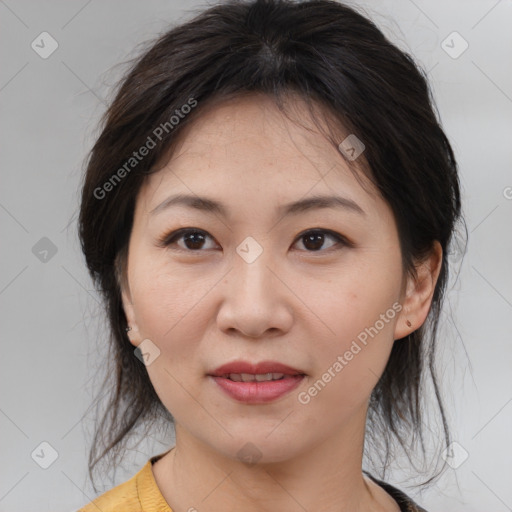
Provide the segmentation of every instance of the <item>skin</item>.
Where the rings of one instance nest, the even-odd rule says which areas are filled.
[[[146,368],[159,398],[175,418],[176,446],[151,467],[160,491],[174,511],[236,511],[399,511],[396,501],[361,472],[365,422],[370,395],[386,365],[394,342],[418,328],[426,320],[441,264],[442,249],[437,242],[429,258],[417,264],[417,280],[403,273],[397,228],[391,209],[372,186],[366,191],[350,171],[347,163],[310,121],[298,100],[296,107],[309,131],[284,117],[267,97],[252,95],[208,108],[187,128],[169,163],[147,179],[137,198],[122,299],[134,347],[148,338],[161,352]],[[296,390],[268,404],[246,405],[227,396],[206,374],[222,364],[240,359],[252,361],[275,360],[299,369],[308,374]],[[307,391],[366,328],[372,325],[397,302],[403,307],[306,406],[298,401],[299,392]],[[365,216],[346,209],[317,209],[283,217],[276,211],[280,205],[315,194],[340,195],[354,200],[365,212]],[[225,204],[228,217],[176,205],[152,215],[151,211],[169,196],[179,193],[207,196]],[[167,247],[158,246],[158,239],[184,226],[205,231],[204,245],[191,243],[183,236]],[[354,243],[353,248],[324,233],[324,243],[310,244],[301,233],[312,228],[333,230]],[[250,235],[264,250],[254,262],[248,264],[235,250]],[[255,465],[245,464],[236,454],[248,442],[256,447],[260,458]]]

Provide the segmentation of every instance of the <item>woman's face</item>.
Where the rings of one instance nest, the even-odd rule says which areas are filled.
[[[404,325],[407,318],[401,310],[406,289],[395,220],[389,207],[372,186],[373,196],[362,188],[336,149],[318,132],[308,131],[283,117],[268,99],[252,96],[226,103],[204,112],[188,130],[173,158],[163,169],[150,176],[138,195],[127,265],[128,288],[122,293],[133,345],[143,344],[148,374],[160,399],[174,417],[178,428],[218,453],[231,457],[255,456],[263,462],[287,461],[329,438],[363,431],[368,399],[386,365],[394,340],[413,330]],[[238,376],[213,378],[212,374],[223,364],[242,361],[255,364],[268,360],[297,370],[301,376],[285,375],[279,383],[236,383]],[[325,208],[306,201],[317,196],[339,197]],[[175,195],[188,196],[191,200],[165,205]],[[256,373],[277,373],[272,366],[252,370]],[[170,233],[186,228],[191,230],[173,238]],[[214,209],[202,197],[220,205]],[[304,201],[304,205],[289,208],[290,204]]]

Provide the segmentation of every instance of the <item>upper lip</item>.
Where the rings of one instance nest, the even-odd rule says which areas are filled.
[[[281,373],[287,375],[304,375],[303,371],[291,367],[275,361],[265,361],[257,363],[252,363],[245,361],[236,361],[222,365],[211,373],[209,375],[221,377],[222,376],[232,374],[254,374]]]

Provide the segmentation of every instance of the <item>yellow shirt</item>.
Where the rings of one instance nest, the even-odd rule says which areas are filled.
[[[169,452],[164,452],[149,459],[142,468],[135,475],[125,482],[111,489],[98,497],[76,512],[172,512],[172,510],[163,497],[157,485],[151,468],[152,464]]]
[[[173,512],[161,493],[158,487],[151,468],[152,464],[165,455],[168,451],[150,458],[140,470],[132,478],[108,491],[98,497],[76,512]],[[401,512],[426,512],[403,492],[387,483],[375,478],[366,471],[364,471],[371,479],[383,488],[393,497],[400,507]]]

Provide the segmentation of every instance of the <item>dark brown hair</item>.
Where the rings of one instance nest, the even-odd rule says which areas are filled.
[[[103,299],[109,322],[110,360],[103,388],[109,393],[106,409],[96,429],[89,457],[89,474],[94,484],[93,469],[107,454],[113,467],[122,459],[128,437],[141,425],[152,426],[158,418],[171,425],[172,417],[160,401],[124,330],[127,326],[120,295],[120,280],[125,277],[126,257],[137,193],[145,177],[165,164],[180,133],[208,106],[244,94],[265,94],[285,113],[283,99],[293,94],[309,105],[312,113],[319,111],[345,133],[355,134],[364,144],[365,172],[393,210],[400,239],[404,271],[416,276],[414,263],[421,260],[431,251],[434,241],[439,241],[443,250],[442,266],[426,323],[402,340],[396,340],[386,367],[371,396],[367,419],[365,451],[370,444],[369,456],[380,451],[381,479],[385,476],[397,440],[410,460],[411,445],[406,441],[420,438],[424,457],[422,399],[426,375],[430,376],[442,423],[443,450],[452,442],[435,371],[435,354],[439,319],[448,277],[448,252],[456,225],[461,218],[460,186],[454,153],[440,123],[425,74],[409,55],[393,45],[367,17],[339,2],[324,0],[297,2],[285,0],[224,1],[158,37],[133,63],[119,85],[101,124],[101,132],[90,153],[83,182],[78,233],[88,269]],[[144,146],[149,149],[141,159],[132,156]],[[330,141],[337,146],[342,140],[331,132]],[[431,483],[439,474],[422,484]]]

